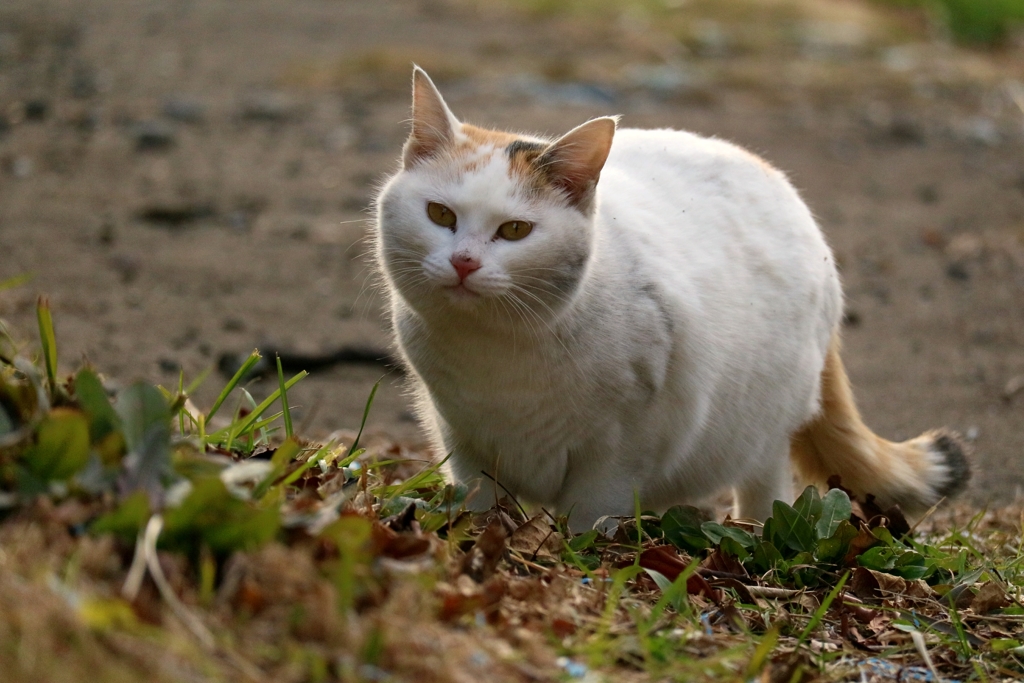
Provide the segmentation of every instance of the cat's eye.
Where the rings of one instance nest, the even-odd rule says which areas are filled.
[[[520,220],[514,220],[503,223],[499,226],[497,234],[500,238],[511,241],[520,240],[527,236],[533,230],[533,225],[528,222]]]
[[[440,226],[450,229],[455,229],[457,218],[454,212],[448,207],[436,202],[429,202],[427,206],[427,213],[431,221]]]

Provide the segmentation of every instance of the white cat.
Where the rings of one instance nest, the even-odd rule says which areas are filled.
[[[791,458],[806,481],[822,484],[835,473],[850,490],[917,513],[963,488],[970,474],[959,438],[947,431],[930,432],[902,444],[875,436],[860,420],[839,355],[838,333],[843,305],[834,259],[807,207],[782,173],[752,154],[728,143],[673,130],[616,130],[616,118],[595,118],[553,141],[480,129],[457,121],[424,71],[414,69],[412,130],[400,170],[384,187],[377,201],[377,258],[389,290],[394,331],[416,387],[419,414],[441,452],[450,453],[451,475],[475,489],[470,506],[484,510],[503,494],[487,475],[518,497],[568,513],[573,529],[586,529],[602,516],[632,514],[635,493],[646,510],[699,501],[729,486],[735,490],[736,516],[764,519],[776,499],[793,500]]]

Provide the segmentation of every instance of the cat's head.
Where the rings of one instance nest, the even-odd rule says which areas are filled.
[[[377,257],[387,279],[405,301],[424,316],[460,314],[478,318],[535,321],[556,315],[573,298],[586,271],[593,250],[595,198],[599,176],[611,147],[616,118],[593,119],[554,141],[481,129],[457,120],[425,72],[417,67],[413,78],[412,131],[403,151],[402,168],[384,187],[377,201]]]

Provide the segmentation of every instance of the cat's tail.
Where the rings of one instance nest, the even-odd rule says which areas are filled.
[[[909,515],[921,515],[941,499],[954,496],[965,488],[971,475],[967,446],[957,433],[944,429],[933,430],[901,443],[890,442],[876,435],[864,424],[855,404],[851,387],[839,354],[839,338],[834,336],[822,372],[821,412],[791,436],[791,455],[798,472],[810,483],[823,484],[833,475],[841,476],[841,485],[862,499],[872,493],[882,509],[897,503]]]

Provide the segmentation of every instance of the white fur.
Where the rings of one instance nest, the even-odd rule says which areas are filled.
[[[807,207],[781,173],[734,145],[675,130],[617,130],[599,182],[592,216],[556,200],[533,197],[511,177],[503,149],[483,149],[485,164],[465,174],[434,160],[402,170],[387,183],[378,201],[378,261],[388,283],[397,344],[411,370],[421,417],[440,451],[450,454],[451,475],[477,488],[472,507],[485,509],[504,493],[480,474],[486,471],[517,497],[568,512],[573,529],[589,528],[600,516],[632,514],[635,491],[646,510],[699,500],[734,486],[740,515],[765,518],[773,500],[792,498],[788,436],[818,411],[821,372],[828,344],[841,316],[841,291],[833,257]],[[464,281],[469,293],[451,289],[459,280],[448,259],[458,250],[480,259],[483,266]],[[533,232],[521,241],[493,240],[498,225],[513,218],[533,222]],[[453,208],[459,220],[455,233],[430,222],[424,207],[432,200]]]

